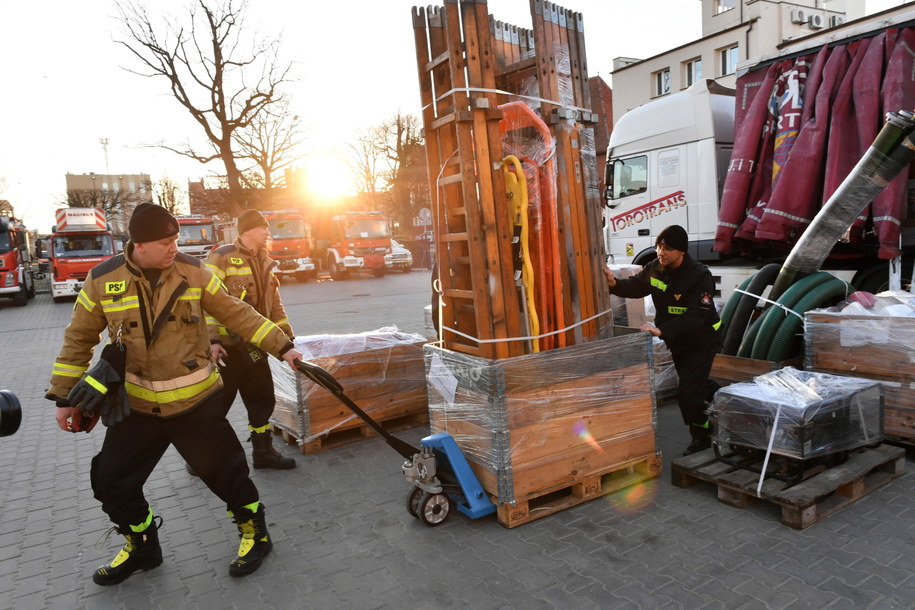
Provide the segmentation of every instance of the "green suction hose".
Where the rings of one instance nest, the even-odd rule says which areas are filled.
[[[798,301],[794,309],[799,315],[807,311],[824,306],[830,302],[848,295],[853,289],[849,284],[834,277],[834,279],[816,287]],[[769,361],[778,362],[793,356],[793,348],[795,344],[796,335],[803,325],[803,319],[791,314],[783,320],[774,336],[767,354]]]

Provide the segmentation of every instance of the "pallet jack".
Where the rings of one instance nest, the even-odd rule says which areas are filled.
[[[451,434],[439,433],[424,437],[419,449],[392,435],[344,394],[342,385],[324,367],[296,359],[294,363],[299,371],[313,382],[331,393],[382,437],[396,451],[405,459],[401,469],[405,479],[413,485],[407,496],[406,507],[409,514],[428,526],[433,527],[442,524],[452,512],[453,506],[473,520],[496,512],[496,506],[489,498]]]

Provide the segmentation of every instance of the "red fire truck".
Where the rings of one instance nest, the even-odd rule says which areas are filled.
[[[59,302],[79,294],[84,280],[92,267],[114,255],[114,245],[111,232],[107,225],[103,210],[96,208],[61,208],[56,211],[56,224],[52,231],[50,257],[52,277],[51,290],[53,301]]]
[[[262,212],[269,225],[270,237],[267,246],[270,257],[279,262],[274,274],[278,276],[291,275],[301,282],[305,282],[316,276],[317,270],[312,254],[314,246],[314,240],[311,233],[311,227],[300,210],[271,210]]]
[[[377,277],[383,277],[385,273],[385,255],[391,253],[391,232],[388,219],[378,211],[352,211],[331,216],[317,217],[314,222],[316,239],[324,265],[334,280],[345,279],[351,271],[369,270]]]
[[[31,267],[31,252],[28,241],[28,232],[20,222],[10,216],[1,216],[0,221],[0,297],[12,298],[14,306],[24,306],[35,293],[34,280]]]
[[[220,243],[216,219],[198,214],[190,215],[176,216],[179,226],[179,232],[178,247],[181,252],[205,260],[213,249],[219,247]]]

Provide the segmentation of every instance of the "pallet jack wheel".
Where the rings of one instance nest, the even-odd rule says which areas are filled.
[[[420,502],[422,498],[423,492],[421,488],[414,486],[408,494],[406,504],[408,513],[413,517],[419,519],[419,514]]]
[[[445,494],[441,493],[435,494],[423,493],[419,503],[419,519],[426,525],[432,527],[438,526],[446,520],[451,511],[451,499]]]

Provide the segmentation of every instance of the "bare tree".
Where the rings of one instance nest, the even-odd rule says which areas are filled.
[[[279,98],[275,103],[259,112],[244,129],[235,131],[234,137],[240,151],[239,157],[252,161],[260,171],[260,187],[268,190],[285,184],[285,179],[279,172],[303,157],[296,152],[305,138],[305,133],[298,115],[294,115],[290,110],[288,100]],[[250,177],[251,171],[245,171],[248,188],[254,186]]]
[[[160,143],[161,147],[204,163],[219,159],[224,165],[231,206],[243,209],[247,207],[234,147],[236,132],[244,129],[263,111],[279,99],[279,87],[289,79],[291,64],[280,62],[278,41],[246,36],[244,24],[247,0],[198,0],[188,8],[186,18],[165,20],[159,29],[153,25],[148,9],[137,0],[123,0],[117,3],[118,17],[124,27],[123,39],[116,41],[129,50],[142,66],[141,70],[127,70],[140,76],[167,78],[172,95],[192,116],[207,137],[209,151],[200,152],[187,142],[180,148]]]
[[[183,192],[179,186],[167,175],[161,177],[157,183],[153,186],[153,192],[156,203],[164,208],[174,215],[180,214],[178,208],[183,206],[185,200]]]
[[[116,189],[81,188],[67,190],[65,200],[61,202],[62,206],[81,208],[102,208],[107,218],[112,219],[120,217],[125,211],[129,211],[138,204],[148,200],[148,196],[143,196],[138,192]]]
[[[425,168],[425,153],[420,121],[416,115],[398,113],[378,126],[376,143],[380,155],[384,161],[385,169],[381,174],[388,197],[388,215],[398,220],[401,227],[412,226],[412,218],[418,214],[419,209],[428,205],[428,184]]]
[[[346,162],[352,172],[357,192],[366,194],[369,201],[374,203],[377,193],[381,190],[382,176],[381,158],[379,152],[379,132],[378,128],[359,130],[356,141],[348,145],[348,154]]]

